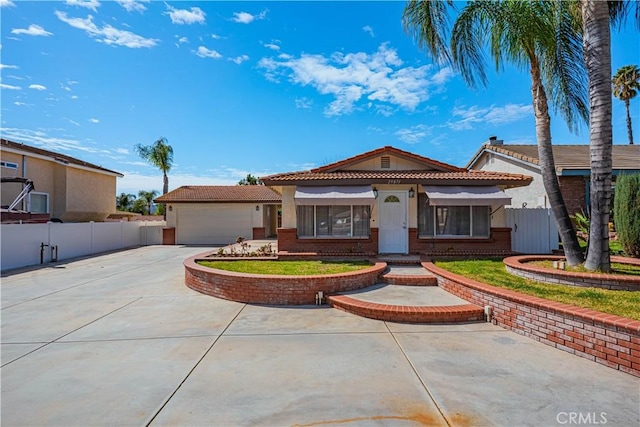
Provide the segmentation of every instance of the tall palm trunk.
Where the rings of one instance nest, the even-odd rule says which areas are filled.
[[[168,191],[168,177],[166,171],[163,171],[163,195],[167,193]],[[166,221],[167,219],[167,211],[166,206],[165,204],[165,208],[163,211],[163,220]]]
[[[624,103],[625,101],[626,113],[626,118],[628,135],[629,145],[634,145],[633,138],[632,125],[630,113],[630,100],[625,98]]]
[[[591,168],[590,189],[591,207],[590,216],[591,220],[589,238],[589,248],[584,268],[591,270],[599,269],[605,272],[610,272],[609,236],[608,227],[610,210],[612,175],[612,104],[610,38],[610,27],[608,2],[595,0],[583,0],[581,5],[584,29],[583,38],[584,52],[588,75],[588,86],[590,109],[590,161]]]
[[[580,249],[576,233],[566,208],[557,177],[551,142],[550,120],[547,96],[541,78],[540,64],[535,55],[530,55],[532,86],[532,95],[533,99],[539,160],[543,182],[561,239],[568,264],[572,266],[580,264],[585,260]]]

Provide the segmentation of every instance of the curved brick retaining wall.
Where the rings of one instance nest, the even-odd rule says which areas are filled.
[[[422,264],[437,277],[439,286],[451,293],[481,307],[490,306],[493,312],[493,323],[551,346],[624,372],[640,377],[640,321],[638,321],[527,295],[489,285],[451,273],[429,262]]]
[[[536,281],[558,284],[565,284],[574,286],[595,287],[616,290],[640,291],[640,276],[630,276],[611,274],[602,274],[575,272],[560,270],[552,270],[529,264],[532,261],[540,261],[549,260],[553,261],[566,259],[561,256],[553,256],[545,255],[539,256],[531,255],[507,257],[503,261],[509,273]],[[611,257],[612,262],[627,263],[637,265],[640,260],[636,260],[620,257]]]
[[[200,265],[195,262],[204,258],[206,254],[201,254],[185,260],[185,282],[187,286],[201,293],[224,299],[247,303],[286,305],[295,305],[314,304],[317,292],[321,291],[326,295],[346,291],[359,289],[370,286],[378,282],[387,265],[383,262],[378,262],[370,267],[358,271],[336,274],[303,276],[247,274],[209,268]]]

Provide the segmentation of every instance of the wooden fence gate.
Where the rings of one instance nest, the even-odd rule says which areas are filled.
[[[559,236],[553,215],[551,209],[541,208],[506,208],[506,223],[511,229],[512,250],[518,252],[525,254],[550,254],[553,250],[558,249]]]

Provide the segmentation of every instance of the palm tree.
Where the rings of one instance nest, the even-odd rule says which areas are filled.
[[[254,176],[251,174],[247,174],[246,178],[241,179],[238,183],[238,185],[262,185],[262,181],[258,178]]]
[[[627,65],[618,69],[612,80],[613,88],[613,93],[615,97],[621,100],[625,103],[627,128],[629,144],[632,145],[634,144],[633,140],[632,125],[630,113],[630,100],[635,97],[640,89],[640,67],[633,65]]]
[[[135,196],[132,194],[122,193],[116,197],[116,205],[118,210],[123,211],[128,211],[131,209]]]
[[[558,2],[503,0],[468,2],[460,12],[450,30],[449,25],[449,11],[454,5],[451,0],[429,1],[411,0],[405,7],[403,17],[404,29],[413,34],[419,45],[426,48],[434,60],[442,64],[449,64],[459,71],[469,86],[486,85],[484,49],[487,45],[498,71],[507,61],[530,71],[532,82],[532,92],[540,166],[544,184],[569,265],[578,265],[584,260],[575,231],[560,190],[553,157],[547,91],[551,100],[572,129],[588,116],[585,96],[584,65],[582,57],[580,28],[572,17],[573,10],[568,7],[569,2]],[[450,36],[450,47],[445,43]]]
[[[137,144],[134,148],[138,155],[152,165],[160,169],[163,174],[163,194],[168,193],[168,178],[167,174],[171,169],[173,161],[173,148],[168,143],[167,138],[161,137],[153,144],[149,146],[142,146],[141,144]]]
[[[144,201],[146,205],[147,209],[146,210],[147,214],[151,214],[151,208],[153,200],[158,194],[157,190],[146,191],[144,190],[140,190],[138,194],[139,199]]]

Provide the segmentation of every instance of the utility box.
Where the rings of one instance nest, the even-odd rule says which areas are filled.
[[[165,245],[175,245],[175,227],[170,227],[172,228],[163,228],[162,231],[162,244]]]

